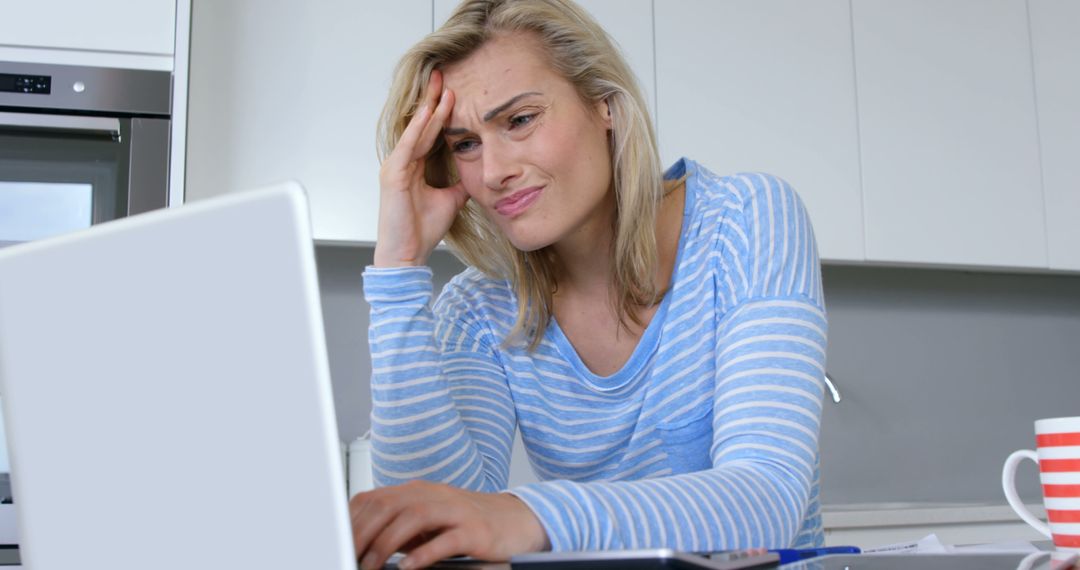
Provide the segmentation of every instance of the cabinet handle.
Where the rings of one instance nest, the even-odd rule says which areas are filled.
[[[841,395],[835,384],[833,379],[827,371],[824,375],[824,379],[826,386],[830,392],[832,399],[834,403],[839,403],[841,400]]]
[[[98,134],[107,136],[116,141],[120,140],[120,120],[112,117],[97,117],[66,115],[57,115],[22,113],[0,112],[0,129],[31,130],[46,130],[76,132],[87,134]]]

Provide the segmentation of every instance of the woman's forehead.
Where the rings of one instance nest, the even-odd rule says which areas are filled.
[[[496,98],[525,88],[534,89],[540,84],[549,82],[556,73],[550,66],[538,41],[530,34],[499,35],[488,41],[462,61],[443,67],[444,85],[453,91],[461,103],[467,98],[476,98],[478,103],[489,97]]]

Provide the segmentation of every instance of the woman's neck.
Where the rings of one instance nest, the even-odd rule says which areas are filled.
[[[610,293],[613,267],[613,254],[615,205],[613,194],[609,194],[601,213],[564,240],[552,246],[557,262],[557,283],[559,293],[596,297]],[[685,183],[681,180],[665,184],[665,196],[658,210],[656,222],[657,257],[658,261],[654,277],[654,284],[658,291],[663,291],[669,285],[676,259],[685,201]]]
[[[614,239],[614,222],[616,205],[613,192],[609,192],[596,211],[587,222],[552,247],[557,262],[556,273],[559,292],[587,293],[593,295],[608,288],[612,266],[612,247]]]

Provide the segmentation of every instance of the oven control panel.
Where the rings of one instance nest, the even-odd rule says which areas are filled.
[[[12,74],[0,73],[0,92],[5,92],[35,94],[51,94],[51,76],[34,75]]]

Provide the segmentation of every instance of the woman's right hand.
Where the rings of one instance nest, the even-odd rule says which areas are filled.
[[[380,267],[420,266],[426,264],[428,256],[447,233],[457,214],[468,200],[468,196],[460,182],[448,188],[434,188],[425,181],[425,164],[427,156],[446,124],[453,108],[454,96],[452,92],[442,90],[442,72],[433,70],[421,107],[411,119],[393,150],[380,167],[380,195],[378,236],[374,256],[374,266]]]

